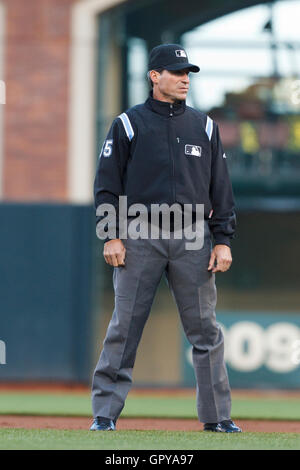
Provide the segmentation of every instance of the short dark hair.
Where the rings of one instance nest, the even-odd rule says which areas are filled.
[[[153,88],[153,83],[150,77],[150,71],[148,71],[147,74],[148,82],[151,88]],[[154,70],[158,72],[160,73],[165,69],[161,68],[158,68]]]

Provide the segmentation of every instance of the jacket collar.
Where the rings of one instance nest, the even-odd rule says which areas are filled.
[[[169,103],[154,99],[153,96],[153,90],[151,90],[149,94],[149,96],[145,103],[148,108],[157,113],[166,116],[175,115],[179,115],[185,112],[186,104],[185,100],[175,102],[174,104]]]

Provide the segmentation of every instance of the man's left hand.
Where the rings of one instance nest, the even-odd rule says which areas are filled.
[[[226,245],[218,244],[220,245],[215,245],[212,251],[209,263],[208,270],[212,270],[212,273],[220,272],[224,272],[228,270],[230,267],[232,263],[231,249]]]

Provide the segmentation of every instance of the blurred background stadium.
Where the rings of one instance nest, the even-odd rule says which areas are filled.
[[[103,243],[96,239],[92,191],[95,166],[103,138],[113,118],[127,108],[146,99],[148,92],[146,77],[147,56],[150,49],[161,42],[177,42],[184,45],[192,62],[199,64],[201,72],[192,77],[188,104],[205,112],[219,124],[230,168],[237,206],[238,230],[232,249],[234,262],[229,273],[217,275],[218,295],[217,316],[224,329],[226,341],[226,357],[232,388],[300,388],[300,291],[299,287],[300,191],[300,2],[295,0],[264,1],[232,0],[0,0],[0,70],[1,90],[6,89],[6,98],[0,106],[0,300],[0,382],[60,382],[89,384],[113,307],[112,268],[106,265],[102,256]],[[194,386],[190,346],[185,340],[176,308],[163,279],[138,351],[134,375],[134,385],[185,387]]]

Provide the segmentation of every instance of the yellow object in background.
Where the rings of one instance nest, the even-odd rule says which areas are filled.
[[[251,122],[242,122],[240,125],[240,130],[241,146],[244,152],[247,153],[256,153],[259,149],[259,143],[258,139],[257,132],[254,126]]]
[[[300,118],[296,118],[292,120],[291,119],[288,147],[291,150],[299,150],[300,148]]]

